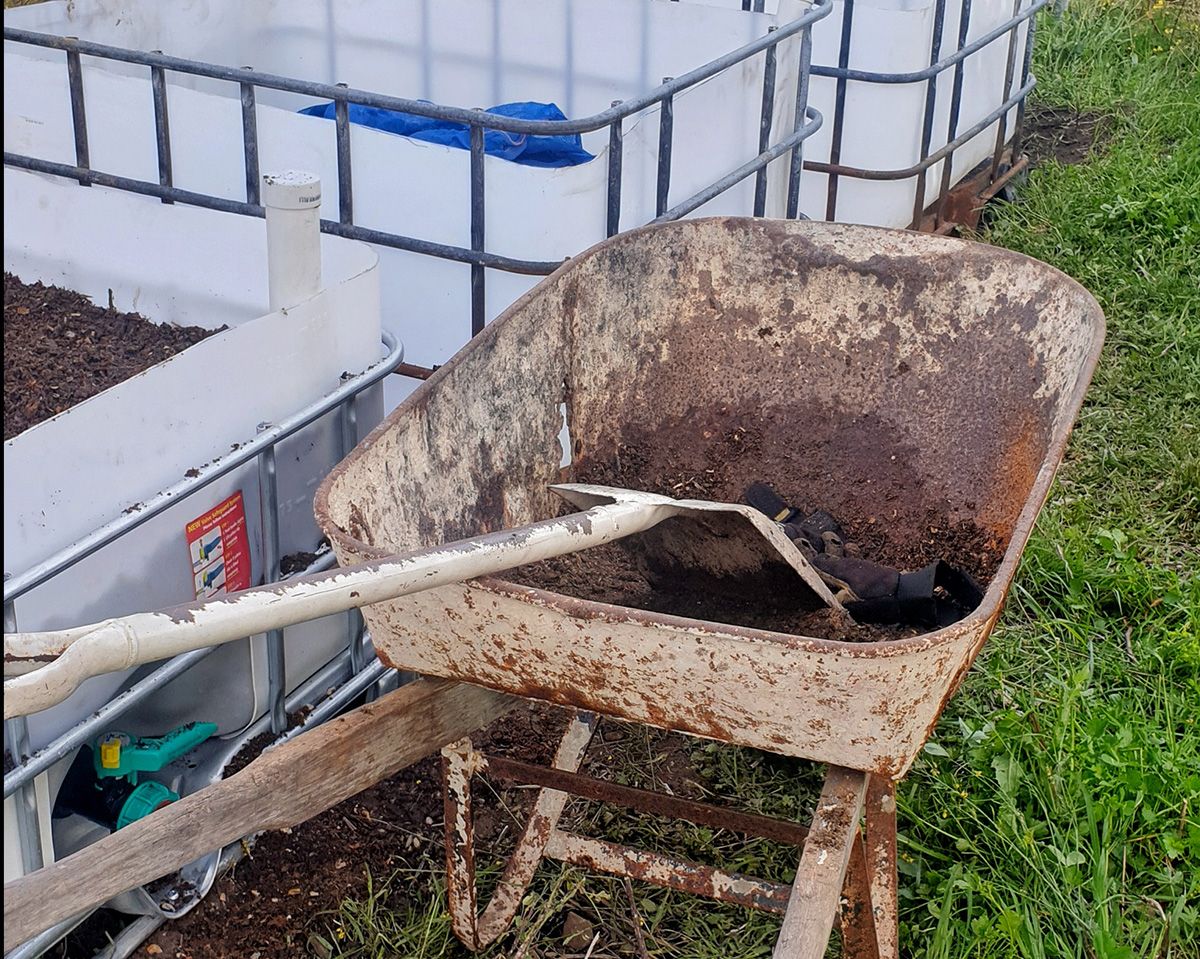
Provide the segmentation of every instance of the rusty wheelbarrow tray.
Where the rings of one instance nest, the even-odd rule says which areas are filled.
[[[1083,287],[1047,265],[1002,249],[941,237],[836,224],[720,218],[647,227],[606,241],[565,265],[510,308],[403,403],[330,475],[317,494],[316,513],[343,565],[527,523],[558,512],[549,485],[578,478],[632,446],[651,461],[662,451],[698,464],[729,427],[754,430],[757,443],[711,498],[733,500],[749,480],[788,476],[808,500],[835,513],[864,510],[898,531],[917,528],[930,513],[951,522],[971,521],[1004,549],[981,606],[953,627],[889,642],[850,643],[705,622],[598,603],[492,579],[438,588],[363,610],[380,657],[397,667],[861,772],[849,792],[855,824],[870,774],[885,834],[892,781],[904,775],[994,624],[1082,403],[1104,337],[1103,313]],[[470,778],[469,748],[460,744],[446,762]],[[571,465],[562,468],[563,413],[570,435]]]

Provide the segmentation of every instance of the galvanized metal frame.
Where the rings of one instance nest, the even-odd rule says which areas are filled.
[[[5,633],[17,630],[16,601],[23,595],[69,569],[84,558],[109,545],[157,515],[252,460],[258,461],[263,499],[264,566],[268,582],[278,580],[278,499],[274,482],[275,445],[332,411],[338,412],[343,456],[357,444],[356,397],[394,371],[403,361],[403,346],[385,332],[383,336],[384,358],[364,372],[343,382],[336,390],[278,424],[264,424],[254,439],[145,502],[139,510],[125,513],[77,542],[17,575],[5,575],[3,595]],[[177,655],[31,755],[25,718],[5,722],[5,744],[15,764],[4,773],[4,797],[15,796],[25,872],[33,871],[42,865],[40,819],[33,790],[35,778],[75,751],[118,719],[122,715],[214,652],[213,647]],[[381,681],[389,671],[377,660],[366,663],[361,615],[349,618],[349,679],[317,707],[304,725],[291,732],[297,733],[330,716]],[[268,636],[269,726],[278,735],[286,728],[283,636]],[[336,564],[332,551],[319,557],[305,572],[317,572]],[[44,944],[50,944],[76,924],[72,920]]]
[[[515,258],[486,251],[484,219],[486,197],[484,135],[487,130],[532,135],[562,136],[609,130],[606,230],[608,237],[621,230],[623,121],[656,105],[661,108],[657,169],[656,222],[681,218],[750,176],[764,177],[768,163],[791,151],[788,216],[797,216],[802,143],[821,127],[822,115],[807,104],[807,64],[811,55],[811,25],[831,13],[833,0],[814,0],[809,10],[790,22],[679,77],[667,78],[656,88],[586,118],[560,121],[528,120],[380,94],[339,84],[326,84],[141,51],[109,46],[79,39],[4,27],[4,40],[65,51],[73,119],[76,162],[74,166],[4,151],[4,165],[158,197],[163,200],[254,216],[265,215],[260,203],[256,90],[262,88],[334,101],[339,203],[338,220],[322,219],[322,232],[467,264],[471,267],[472,332],[478,334],[486,321],[486,269],[530,275],[548,275],[562,263]],[[438,243],[392,232],[364,228],[354,223],[349,109],[350,103],[461,123],[470,129],[470,248]],[[673,100],[681,93],[760,54],[765,60],[763,123],[758,155],[692,196],[668,207],[673,129]],[[244,202],[181,189],[173,186],[165,80],[166,72],[236,82],[240,88],[246,185]],[[82,65],[82,56],[146,66],[151,70],[159,175],[157,183],[104,173],[90,167]],[[778,44],[797,37],[801,40],[799,95],[793,129],[771,145],[771,112]],[[755,201],[755,215],[761,215],[762,205]]]
[[[937,0],[930,44],[930,66],[900,74],[849,68],[854,22],[854,0],[843,0],[843,24],[837,65],[813,64],[810,74],[836,80],[829,162],[805,160],[804,169],[828,174],[825,220],[837,220],[838,178],[847,177],[878,181],[917,180],[911,228],[948,232],[958,224],[946,220],[945,212],[952,204],[950,184],[952,159],[956,150],[999,120],[994,151],[985,178],[967,177],[975,196],[993,195],[1023,167],[1020,146],[1026,99],[1036,82],[1030,71],[1036,15],[1050,0],[1020,0],[1014,0],[1012,17],[971,42],[967,42],[973,0],[960,0],[959,32],[954,52],[942,56],[946,0]],[[902,169],[882,170],[847,166],[840,161],[845,119],[846,90],[849,81],[885,84],[927,84],[919,161]],[[1007,36],[1008,40],[1008,62],[999,105],[965,131],[959,129],[965,59]],[[931,152],[938,76],[951,68],[954,72],[945,146]],[[940,188],[931,223],[926,219],[926,173],[944,159]],[[1018,33],[1026,23],[1026,42],[1019,85],[1013,90]],[[1016,107],[1012,146],[1006,152],[1007,114]],[[743,0],[743,9],[749,9],[748,0]]]
[[[384,357],[369,369],[343,382],[336,390],[278,424],[261,424],[256,438],[145,502],[139,510],[128,512],[18,575],[5,574],[3,596],[5,633],[17,632],[16,601],[23,595],[54,578],[182,500],[193,495],[252,460],[257,460],[261,486],[265,577],[270,583],[279,580],[278,531],[278,497],[273,475],[276,445],[330,412],[338,414],[342,456],[354,448],[358,441],[357,397],[389,375],[403,362],[403,346],[385,331],[383,337]],[[215,652],[215,646],[179,655],[162,665],[31,755],[25,718],[5,722],[5,744],[15,764],[4,773],[4,798],[15,795],[24,869],[28,873],[42,866],[40,819],[33,791],[33,780],[116,722],[123,714]],[[315,708],[304,724],[286,733],[284,655],[282,630],[268,637],[269,729],[286,738],[308,729],[336,714],[359,695],[369,694],[391,671],[378,660],[366,661],[362,618],[356,611],[349,617],[349,678]],[[304,573],[318,572],[336,565],[332,551],[315,560]],[[42,946],[49,946],[77,923],[74,919],[49,932]],[[169,153],[166,167],[160,166],[160,175],[169,181]]]
[[[468,737],[442,749],[442,763],[448,903],[454,934],[473,952],[493,944],[513,922],[538,864],[545,858],[783,916],[777,957],[823,956],[833,927],[840,928],[843,955],[851,959],[896,959],[898,952],[896,896],[894,788],[892,782],[858,771],[830,767],[811,827],[602,780],[577,772],[596,726],[594,714],[577,712],[567,728],[551,767],[480,753]],[[557,826],[570,796],[622,806],[645,814],[663,816],[801,847],[802,855],[794,883],[785,884],[729,872],[674,856],[580,835]],[[482,774],[515,785],[540,787],[524,828],[489,902],[480,910],[477,892],[471,780]]]

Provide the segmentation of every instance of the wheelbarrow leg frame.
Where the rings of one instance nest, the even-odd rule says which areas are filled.
[[[481,950],[497,940],[511,924],[539,863],[546,858],[784,916],[775,953],[776,959],[821,959],[835,924],[842,936],[842,955],[848,959],[897,959],[896,830],[893,782],[865,773],[830,765],[811,827],[600,780],[577,772],[596,726],[595,716],[579,712],[568,727],[550,768],[485,754],[475,750],[469,737],[442,749],[449,910],[455,935],[472,950]],[[568,798],[572,795],[759,837],[799,845],[802,850],[795,881],[790,885],[732,873],[676,857],[583,836],[557,828]],[[473,776],[484,773],[503,782],[540,787],[527,823],[490,901],[480,912],[476,885],[471,789]]]

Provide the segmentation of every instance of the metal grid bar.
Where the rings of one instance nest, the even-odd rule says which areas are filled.
[[[777,45],[771,45],[765,51],[762,108],[760,120],[759,155],[763,154],[769,147],[773,120],[777,51]],[[767,192],[767,168],[764,164],[756,173],[755,192],[753,215],[757,217],[764,216]],[[775,33],[776,27],[770,27],[768,32]]]
[[[889,73],[813,64],[811,71],[814,76],[841,78],[871,83],[894,84],[909,84],[923,81],[935,76],[968,57],[1016,28],[1026,20],[1032,20],[1038,12],[1048,4],[1051,0],[1033,0],[1028,7],[1011,20],[1000,25],[930,66],[917,71]]]
[[[617,117],[611,124],[609,130],[607,205],[607,214],[606,235],[610,237],[619,232],[619,226],[621,207],[623,130],[622,132],[622,117]],[[611,103],[614,108],[618,107],[622,101],[616,100]]]
[[[1036,27],[1036,20],[1030,18],[1027,28],[1021,80],[1022,89],[1030,84],[1030,75]],[[1026,106],[1026,102],[1023,97],[1018,104],[1013,136],[1012,153],[1013,158],[1020,156]]]
[[[960,59],[955,63],[947,136],[948,146],[954,142],[957,131],[961,106],[965,64],[965,59]],[[953,158],[953,149],[949,149],[945,153],[938,204],[937,223],[941,222],[952,174]],[[970,23],[972,0],[962,0],[960,11],[958,46],[960,51],[966,46]]]
[[[835,93],[835,105],[831,137],[830,156],[828,176],[825,220],[835,220],[838,188],[838,174],[835,169],[840,165],[842,137],[844,125],[846,91],[848,82],[848,67],[853,19],[853,0],[844,0],[843,15]]]
[[[172,161],[170,143],[168,104],[165,71],[160,67],[153,67],[152,72],[152,83],[155,119],[156,143],[160,186],[171,187],[173,183]],[[163,197],[162,203],[171,204],[171,199]]]
[[[798,134],[803,128],[803,121],[809,112],[808,99],[811,74],[811,32],[802,36],[797,83],[794,129]],[[806,137],[797,136],[791,154],[791,165],[789,174],[786,216],[790,219],[796,219],[799,213],[800,180],[803,168],[803,143]],[[851,0],[846,0],[847,6],[846,15],[849,16]]]
[[[1009,36],[1005,75],[1002,87],[1002,96],[1006,100],[1010,97],[1015,72],[1018,31],[1014,29]],[[998,124],[996,141],[990,175],[993,180],[998,176],[1007,132],[1007,112],[1000,117]],[[1022,0],[1013,0],[1013,17],[1018,13]]]
[[[776,44],[793,36],[807,36],[812,24],[832,12],[832,0],[816,0],[803,15],[734,50],[680,76],[666,79],[659,87],[584,119],[559,121],[527,120],[379,94],[339,85],[322,84],[258,72],[248,67],[240,69],[5,27],[5,40],[66,51],[69,59],[83,55],[148,66],[152,71],[173,72],[239,83],[241,91],[246,178],[245,203],[91,170],[85,157],[77,157],[76,166],[5,153],[5,164],[157,197],[165,201],[203,206],[228,212],[260,216],[255,92],[258,87],[332,100],[335,104],[338,138],[340,219],[321,223],[322,232],[472,265],[472,329],[482,329],[484,267],[528,275],[547,275],[560,265],[562,261],[533,261],[488,253],[481,237],[483,213],[474,194],[481,180],[481,164],[472,162],[472,241],[470,249],[359,227],[352,223],[348,121],[348,105],[353,103],[462,123],[481,134],[484,128],[530,135],[564,136],[609,129],[610,144],[619,143],[623,119],[659,104],[668,127],[673,121],[674,96],[762,52],[773,58]],[[665,154],[660,153],[658,217],[670,219],[696,208],[744,178],[743,167],[718,181],[720,188],[703,191],[671,212],[666,208],[669,201],[661,191],[664,169],[669,192],[670,139]],[[610,235],[620,227],[620,148],[610,154],[610,175],[606,224]],[[803,134],[810,135],[820,126],[819,114],[809,110]],[[780,154],[761,151],[752,173]],[[799,139],[791,139],[788,148],[798,147]]]
[[[470,238],[472,252],[480,254],[485,250],[485,129],[481,126],[473,124],[470,128]],[[483,330],[486,317],[486,280],[484,267],[480,264],[472,264],[471,271],[472,335],[476,335]]]
[[[264,449],[281,441],[342,404],[351,396],[376,384],[395,369],[403,360],[403,347],[390,334],[383,332],[383,343],[389,352],[382,360],[365,372],[341,385],[333,392],[283,421],[212,464],[200,468],[196,476],[184,479],[144,502],[139,510],[123,514],[72,545],[4,582],[3,601],[8,604],[166,510],[241,466],[257,458]]]
[[[240,70],[220,65],[106,45],[69,37],[34,32],[5,26],[5,40],[151,67],[157,65],[170,71],[228,81],[334,101],[341,98],[353,103],[476,126],[483,122],[475,110],[386,95],[351,87],[342,87],[245,69]],[[591,132],[609,127],[615,120],[627,118],[718,74],[781,41],[800,34],[832,11],[832,0],[815,0],[804,15],[779,27],[778,31],[758,38],[647,92],[588,117],[571,120],[535,120],[487,114],[486,125],[489,129],[543,136],[565,136]]]
[[[656,216],[661,216],[668,208],[668,199],[670,187],[673,138],[673,130],[674,112],[673,97],[667,97],[662,101],[660,109],[660,127],[659,132],[656,195]],[[663,83],[669,83],[672,77],[664,77]],[[760,154],[764,148],[760,146]]]
[[[279,577],[280,554],[279,531],[279,510],[275,446],[272,442],[258,456],[258,471],[264,579],[264,584],[275,583]],[[284,638],[283,629],[272,629],[266,633],[266,645],[269,689],[268,694],[268,708],[272,732],[278,735],[286,729],[287,721],[284,705],[286,680]],[[260,423],[259,434],[268,431],[272,424]]]
[[[335,116],[338,185],[339,193],[339,222],[349,225],[353,223],[353,204],[349,104],[345,99],[337,99],[335,106]],[[337,84],[344,89],[347,84]]]
[[[244,80],[239,80],[243,134],[243,146],[245,171],[246,203],[256,207],[260,202],[260,172],[259,167],[256,104],[256,95],[254,83]],[[244,67],[243,72],[247,74],[252,72],[250,67]]]
[[[924,162],[928,156],[932,138],[936,103],[937,77],[933,76],[926,81],[926,98],[922,129],[919,162]],[[939,61],[943,36],[945,5],[947,0],[937,0],[935,8],[935,16],[930,48],[930,62],[933,66]],[[924,211],[927,186],[927,177],[924,170],[917,177],[913,216],[913,225],[918,224]]]
[[[90,156],[80,52],[76,49],[68,48],[66,54],[73,129],[74,146],[77,167],[90,168]],[[81,185],[88,186],[86,182],[80,180]]]

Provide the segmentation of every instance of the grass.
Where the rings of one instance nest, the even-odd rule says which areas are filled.
[[[1104,354],[1054,491],[1028,547],[1002,622],[899,792],[903,955],[917,959],[1200,959],[1200,397],[1200,13],[1196,5],[1094,0],[1073,0],[1063,19],[1041,18],[1035,62],[1038,102],[1106,114],[1111,139],[1083,165],[1039,164],[1012,202],[994,208],[977,238],[1038,257],[1077,278],[1099,298],[1110,324]],[[392,879],[341,905],[320,952],[346,956],[455,955],[435,863],[424,880]],[[651,957],[768,957],[777,921],[639,885],[634,896]],[[632,908],[619,882],[544,866],[517,930],[490,955],[557,955],[564,904],[599,917],[611,934],[592,956],[632,955]],[[774,814],[797,814],[811,793],[812,777],[760,754],[703,744],[692,757],[713,790]],[[602,814],[592,809],[584,815],[589,827],[617,839],[669,846],[696,857],[787,879],[796,855],[765,843],[727,848],[713,831]],[[408,905],[396,909],[395,882],[403,883]]]

